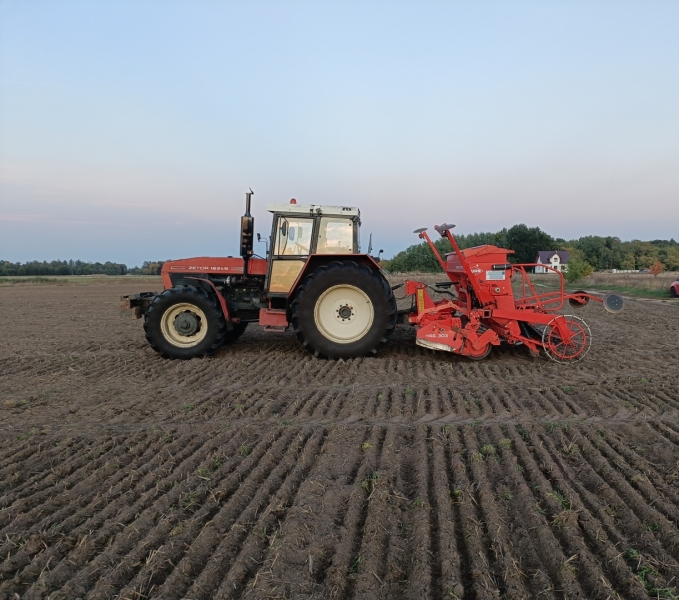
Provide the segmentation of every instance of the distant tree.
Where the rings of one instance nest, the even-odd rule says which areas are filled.
[[[572,242],[573,246],[584,252],[585,260],[598,270],[618,268],[622,259],[622,245],[618,237],[585,236],[580,238],[576,241]]]
[[[587,262],[576,256],[571,256],[569,261],[567,270],[564,274],[565,279],[570,283],[573,283],[582,279],[594,272],[594,268]]]
[[[98,262],[94,263],[90,263],[77,260],[64,261],[56,260],[50,262],[44,261],[34,261],[23,263],[12,263],[0,260],[0,276],[38,276],[69,275],[89,275],[94,274],[117,275],[123,275],[127,273],[127,267],[123,264],[109,262],[102,264]]]
[[[628,244],[635,257],[636,268],[641,269],[649,268],[653,264],[659,259],[659,247],[655,244],[638,240],[634,240]]]
[[[423,243],[411,246],[395,255],[392,259],[383,261],[383,267],[392,272],[398,272],[402,273],[409,272],[442,272],[441,266],[427,243]],[[435,242],[435,246],[442,255],[451,251],[450,243],[446,240],[441,239]]]
[[[410,246],[405,250],[398,253],[391,259],[382,261],[382,266],[390,272],[442,272],[441,266],[427,243],[422,243]],[[462,249],[488,244],[503,247],[505,242],[504,237],[508,230],[504,229],[497,233],[485,232],[454,235],[458,246]],[[453,250],[448,238],[441,238],[434,241],[434,245],[445,260],[445,255]]]
[[[455,236],[458,246],[462,249],[484,245],[493,245],[501,247],[506,247],[506,236],[507,230],[504,229],[496,233],[486,232],[467,234],[460,234]]]
[[[514,254],[510,256],[510,261],[516,263],[534,263],[539,250],[552,250],[556,249],[556,242],[551,236],[544,232],[538,227],[529,228],[524,224],[514,225],[514,226],[507,230],[505,235],[506,241],[506,248],[514,250]]]
[[[650,268],[650,272],[656,277],[664,270],[664,266],[660,260],[657,260]]]
[[[663,264],[668,271],[679,271],[679,247],[674,247],[670,246],[663,249],[662,256]]]
[[[625,254],[620,264],[620,269],[625,270],[634,270],[636,267],[636,263],[634,255],[632,252]]]
[[[160,274],[163,265],[165,261],[144,261],[141,267],[136,266],[127,270],[128,274],[139,275],[156,275]]]
[[[569,264],[574,258],[580,260],[584,262],[588,262],[587,257],[584,251],[575,246],[571,245],[567,245],[562,248],[570,254]]]

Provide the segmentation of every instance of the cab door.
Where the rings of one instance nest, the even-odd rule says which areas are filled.
[[[273,243],[271,251],[271,263],[268,281],[268,292],[274,296],[286,296],[302,270],[308,257],[315,249],[311,246],[314,239],[314,218],[298,217],[291,215],[277,215],[274,220]]]

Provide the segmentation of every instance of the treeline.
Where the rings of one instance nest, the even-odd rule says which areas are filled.
[[[165,261],[144,261],[141,267],[130,268],[128,272],[129,274],[138,275],[159,275],[161,271],[163,265]]]
[[[679,269],[679,244],[674,240],[634,241],[622,241],[616,237],[587,236],[574,240],[554,238],[537,227],[529,228],[523,223],[494,233],[489,232],[455,235],[457,242],[462,249],[485,244],[490,244],[515,251],[510,257],[512,263],[534,263],[539,250],[568,250],[571,254],[571,259],[581,268],[600,271],[613,269],[628,270],[639,270],[648,269],[660,260],[665,270],[675,271]],[[395,255],[392,259],[383,261],[384,268],[393,272],[441,272],[440,266],[426,243],[411,246]],[[438,239],[434,243],[441,254],[452,251],[451,246],[447,239]]]
[[[128,268],[125,264],[117,263],[108,261],[104,263],[98,262],[88,262],[77,260],[34,261],[23,263],[16,263],[0,260],[0,276],[45,276],[70,275],[158,275],[165,261],[145,261],[141,267]]]

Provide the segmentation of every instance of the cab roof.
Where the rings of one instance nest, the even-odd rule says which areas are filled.
[[[329,205],[313,205],[270,203],[266,205],[266,209],[273,213],[283,213],[308,216],[324,215],[329,216],[356,217],[360,217],[360,210],[356,207],[349,207]]]

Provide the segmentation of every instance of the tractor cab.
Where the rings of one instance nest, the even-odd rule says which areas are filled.
[[[317,255],[350,255],[360,253],[359,240],[360,212],[358,208],[326,205],[302,205],[292,204],[267,204],[267,210],[273,213],[273,218],[267,277],[265,286],[272,297],[287,297],[294,283],[302,271],[310,256]]]

